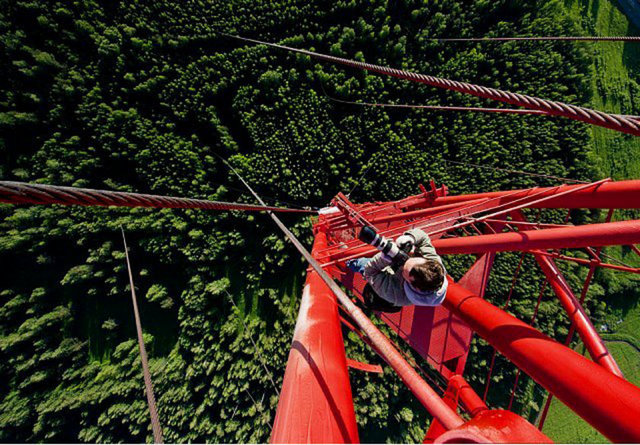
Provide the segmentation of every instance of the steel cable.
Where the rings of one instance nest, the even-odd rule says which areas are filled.
[[[221,210],[258,211],[286,212],[293,213],[316,213],[312,210],[265,206],[240,203],[234,203],[177,197],[133,193],[70,187],[7,181],[0,181],[0,202],[14,204],[51,204],[93,206],[145,207],[154,208],[169,208]]]
[[[306,55],[321,60],[391,76],[410,81],[422,83],[435,87],[459,92],[527,108],[543,111],[549,114],[560,116],[611,129],[640,137],[640,121],[625,117],[551,100],[547,100],[535,97],[458,81],[372,64],[347,59],[253,39],[226,34],[222,34],[228,37],[247,42],[264,45]]]
[[[143,336],[140,317],[138,309],[131,266],[130,262],[125,234],[123,227],[121,225],[121,229],[124,245],[126,262],[127,266],[131,291],[131,295],[134,312],[134,316],[136,327],[137,337],[143,372],[143,377],[145,386],[145,390],[149,409],[154,440],[154,443],[163,444],[163,435],[157,411],[155,398],[153,388]]]

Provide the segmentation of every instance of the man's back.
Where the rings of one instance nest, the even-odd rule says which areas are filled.
[[[446,294],[447,282],[446,277],[440,289],[432,291],[421,291],[411,286],[399,271],[394,271],[391,267],[390,260],[380,253],[371,259],[364,268],[363,276],[371,285],[377,294],[382,298],[397,306],[417,305],[434,306],[441,304]],[[445,276],[446,272],[440,256],[436,252],[427,234],[419,229],[413,229],[404,233],[414,239],[415,257],[420,257],[427,260],[436,261],[441,265]]]

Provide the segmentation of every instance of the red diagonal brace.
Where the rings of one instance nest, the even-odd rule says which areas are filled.
[[[374,373],[382,374],[383,370],[380,365],[376,365],[364,363],[353,359],[347,358],[347,366],[350,368],[359,370],[367,372]]]
[[[450,282],[446,298],[442,305],[460,317],[480,336],[486,340],[512,362],[562,401],[570,408],[612,441],[617,442],[640,442],[640,403],[640,388],[611,373],[572,350],[546,336],[535,329],[470,292],[458,284]]]
[[[603,341],[600,337],[561,273],[551,258],[534,252],[535,257],[542,270],[579,334],[593,360],[608,370],[615,375],[623,377],[621,370],[607,349]]]
[[[538,252],[532,251],[538,263],[561,303],[573,325],[578,332],[581,338],[593,360],[614,374],[623,377],[621,370],[607,349],[603,341],[598,334],[595,328],[560,271],[555,264],[553,259]],[[524,215],[519,211],[513,213],[513,219],[521,221],[526,221]],[[533,232],[525,231],[526,235]]]

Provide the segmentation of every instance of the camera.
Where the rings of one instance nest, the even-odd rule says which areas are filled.
[[[394,267],[402,267],[409,258],[409,255],[398,247],[393,241],[378,234],[374,228],[370,226],[364,226],[361,230],[358,236],[358,239],[365,243],[370,244],[381,252],[389,259]]]

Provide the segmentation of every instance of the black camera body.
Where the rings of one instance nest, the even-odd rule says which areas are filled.
[[[361,230],[358,236],[359,239],[364,242],[371,245],[380,251],[385,255],[390,258],[394,268],[402,267],[406,261],[410,258],[408,254],[397,246],[393,241],[378,234],[374,228],[370,226],[364,226]]]

